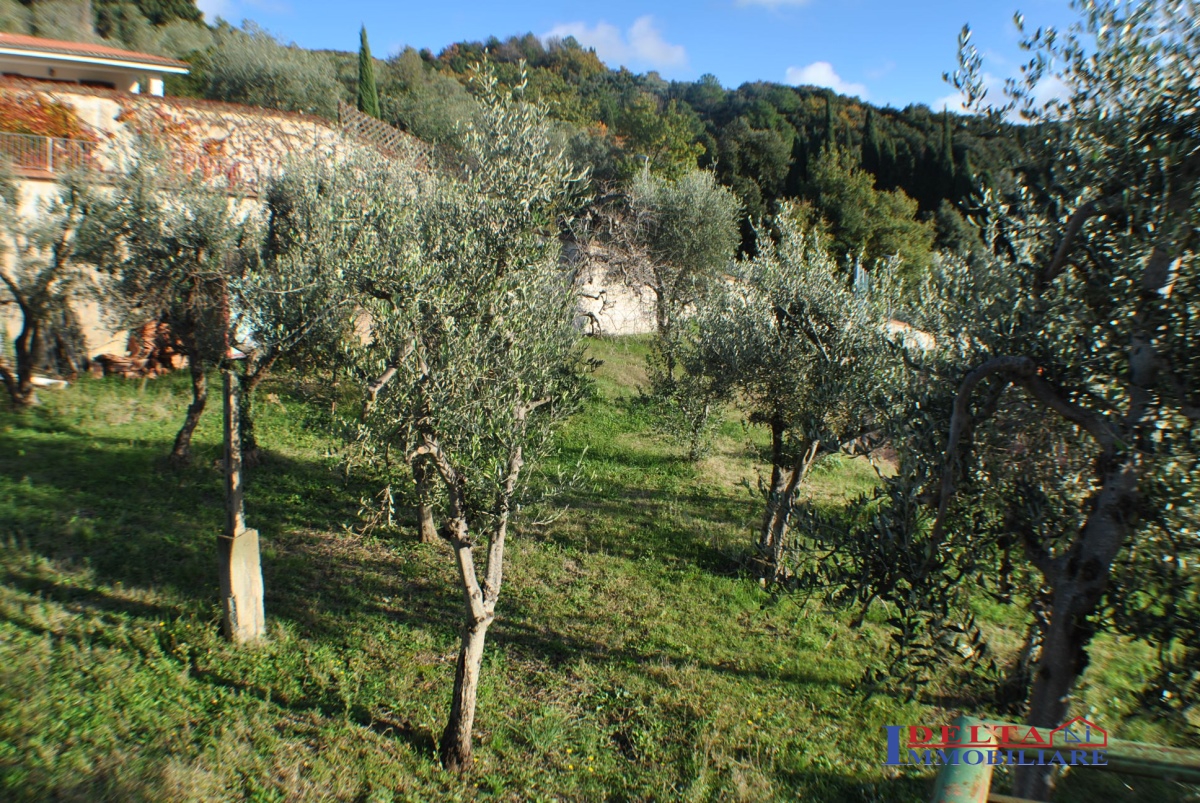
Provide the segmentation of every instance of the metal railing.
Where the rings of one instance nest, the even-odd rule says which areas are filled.
[[[52,174],[59,173],[82,167],[93,166],[96,149],[95,143],[88,141],[0,131],[0,160],[8,162],[11,168],[19,172],[29,171]]]
[[[96,143],[88,141],[0,131],[0,164],[5,164],[18,175],[34,178],[56,176],[74,169],[85,168],[102,173],[110,172],[110,161],[103,157]],[[228,161],[207,155],[198,158],[177,154],[173,160],[175,167],[184,173],[198,175],[206,182],[216,182],[233,195],[256,195],[266,179],[257,166],[250,162]]]

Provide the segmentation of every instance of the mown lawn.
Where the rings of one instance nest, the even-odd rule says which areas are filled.
[[[767,593],[738,569],[759,510],[751,493],[763,440],[732,417],[722,426],[712,455],[695,467],[682,461],[636,400],[643,344],[635,340],[595,341],[598,396],[564,433],[547,473],[581,476],[554,504],[531,507],[511,549],[496,623],[490,632],[476,727],[476,767],[463,778],[442,772],[434,754],[451,692],[461,604],[447,547],[419,545],[406,526],[361,535],[350,529],[379,485],[339,471],[336,409],[325,379],[282,378],[267,385],[258,404],[260,439],[270,454],[249,477],[247,520],[261,531],[270,638],[256,647],[235,649],[217,638],[215,539],[222,522],[218,398],[200,425],[193,468],[173,472],[162,462],[188,399],[183,376],[139,382],[84,380],[64,392],[42,392],[43,406],[22,417],[0,412],[0,798],[15,800],[579,800],[918,801],[928,799],[932,774],[884,767],[884,725],[947,721],[959,712],[856,690],[863,664],[882,647],[872,627],[852,632],[843,613]],[[1099,650],[1082,701],[1102,724],[1124,720],[1141,663],[1137,652],[1108,643]],[[1184,787],[1075,773],[1070,774],[1058,800],[1183,799]],[[875,473],[864,461],[841,461],[814,477],[812,493],[828,505],[871,487]],[[1125,727],[1138,738],[1173,736],[1137,719]]]

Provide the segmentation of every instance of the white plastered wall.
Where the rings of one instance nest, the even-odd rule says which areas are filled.
[[[74,307],[80,321],[90,357],[105,353],[124,354],[126,346],[126,334],[114,328],[106,319],[99,303],[95,299],[83,298],[75,302]],[[53,199],[58,191],[58,186],[54,181],[36,180],[18,180],[17,185],[19,196],[18,213],[29,219],[37,215],[42,207]],[[7,349],[11,350],[11,343],[20,331],[21,319],[19,312],[11,304],[0,308],[0,327],[3,331]],[[6,242],[3,257],[6,267],[11,267],[12,254]]]

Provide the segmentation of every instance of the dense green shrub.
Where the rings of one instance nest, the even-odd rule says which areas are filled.
[[[337,114],[337,102],[344,95],[332,64],[324,55],[309,52],[296,47],[282,45],[268,33],[252,23],[246,23],[240,31],[222,23],[214,32],[215,44],[197,60],[196,68],[202,75],[202,96],[211,99],[313,114],[333,119]]]

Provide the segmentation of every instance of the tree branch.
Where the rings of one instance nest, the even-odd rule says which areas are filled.
[[[1052,258],[1036,282],[1036,290],[1039,294],[1057,278],[1068,264],[1068,258],[1075,239],[1087,220],[1093,217],[1106,214],[1112,210],[1111,205],[1113,198],[1094,200],[1079,207],[1069,218],[1066,229]]]
[[[1092,411],[1071,402],[1064,398],[1061,390],[1035,373],[1018,378],[1016,382],[1038,400],[1065,419],[1085,429],[1101,447],[1107,450],[1112,447],[1116,439],[1110,427],[1103,417]]]
[[[523,463],[523,451],[521,445],[516,445],[511,452],[505,481],[497,497],[497,514],[492,537],[489,543],[485,582],[483,586],[484,603],[489,612],[493,611],[499,596],[502,581],[504,548],[511,507],[511,501]],[[524,422],[523,417],[520,423],[523,429]]]
[[[488,621],[494,608],[494,600],[490,609],[486,604],[483,590],[480,586],[474,561],[467,520],[463,485],[460,476],[434,437],[425,432],[422,436],[424,442],[408,458],[410,463],[417,457],[423,455],[429,456],[447,488],[448,510],[446,527],[442,534],[454,549],[465,601],[473,621],[478,622]]]
[[[975,389],[984,379],[997,374],[1031,373],[1036,369],[1033,361],[1026,357],[1007,356],[994,358],[973,370],[964,378],[955,401],[947,445],[944,457],[943,472],[939,493],[938,510],[931,534],[931,542],[936,545],[940,542],[949,503],[955,492],[955,480],[957,473],[959,448],[965,434],[972,423],[969,408],[971,397]]]
[[[944,461],[938,501],[938,510],[931,533],[931,542],[940,544],[950,501],[956,491],[955,484],[958,466],[959,451],[965,436],[973,426],[969,408],[972,394],[981,381],[992,375],[1005,375],[1005,381],[989,403],[980,420],[991,416],[1005,386],[1016,383],[1037,400],[1063,418],[1083,428],[1107,452],[1118,442],[1103,416],[1067,400],[1061,390],[1040,376],[1034,360],[1021,356],[1006,356],[991,359],[969,373],[961,384],[955,403]]]
[[[0,355],[0,381],[3,381],[6,389],[14,401],[18,399],[19,395],[19,388],[17,376],[4,359]]]
[[[1185,384],[1175,371],[1173,364],[1168,360],[1160,357],[1159,361],[1160,367],[1164,369],[1171,390],[1176,399],[1182,414],[1192,422],[1200,421],[1200,401],[1193,401],[1189,396],[1188,390]]]

